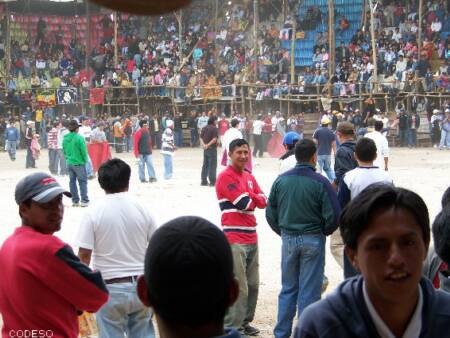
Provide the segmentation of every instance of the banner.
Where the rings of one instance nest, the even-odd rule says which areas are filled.
[[[53,90],[43,90],[37,93],[36,100],[37,102],[40,107],[54,107],[56,104],[56,100],[55,91]]]
[[[103,88],[93,88],[91,89],[90,90],[90,104],[93,105],[103,104],[104,103],[105,93],[105,89]]]
[[[68,88],[57,89],[57,100],[58,104],[73,104],[78,102],[78,92],[77,88],[70,87]]]
[[[109,145],[107,142],[103,142],[105,143],[92,143],[87,145],[88,149],[89,156],[91,159],[93,167],[94,172],[97,172],[102,163],[103,163],[112,158]]]

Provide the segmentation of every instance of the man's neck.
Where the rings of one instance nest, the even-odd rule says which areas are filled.
[[[409,298],[407,302],[387,302],[376,297],[371,296],[368,290],[368,295],[371,302],[377,313],[383,321],[391,331],[396,337],[402,337],[407,328],[416,308],[418,302],[419,296],[419,292],[418,287],[413,296]]]
[[[223,323],[212,323],[201,326],[193,327],[170,325],[166,325],[162,320],[157,318],[158,326],[161,338],[191,338],[189,337],[203,338],[220,337],[225,335]]]
[[[373,162],[374,161],[370,162],[356,161],[358,162],[358,166],[361,167],[369,167],[369,168],[374,166]]]
[[[239,166],[237,166],[233,164],[230,166],[234,169],[233,170],[239,173],[243,173],[245,169],[245,167],[243,168]]]

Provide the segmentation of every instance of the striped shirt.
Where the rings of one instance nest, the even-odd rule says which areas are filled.
[[[57,134],[58,136],[58,131],[56,128],[52,128],[48,133],[47,135],[48,149],[58,149],[58,139]]]
[[[225,234],[231,244],[257,244],[256,221],[253,211],[257,208],[265,208],[267,203],[267,199],[257,183],[253,175],[246,171],[242,172],[238,172],[229,165],[224,171],[219,174],[216,183],[216,192],[222,214],[221,219],[221,223]]]

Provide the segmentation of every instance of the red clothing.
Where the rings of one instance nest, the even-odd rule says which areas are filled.
[[[70,337],[76,338],[78,334],[78,311],[96,312],[108,299],[108,292],[99,272],[94,272],[81,262],[69,246],[55,236],[42,234],[25,225],[16,229],[14,233],[5,241],[0,249],[0,311],[3,317],[2,337],[9,337],[10,330],[51,330],[54,337]]]
[[[134,145],[133,149],[135,157],[139,157],[140,154],[139,149],[139,143],[142,137],[144,130],[141,128],[135,133],[133,141]],[[147,146],[148,154],[152,154],[152,143],[150,134],[149,130],[144,131],[147,133],[148,133]]]
[[[224,119],[218,122],[218,131],[220,136],[223,136],[225,132],[229,129],[229,124],[228,120]]]
[[[231,244],[257,244],[256,221],[254,214],[255,208],[265,208],[267,203],[267,199],[257,183],[253,175],[246,171],[242,172],[238,172],[229,165],[225,170],[220,173],[216,181],[216,192],[222,214],[221,219],[221,223],[225,234]]]
[[[264,127],[263,125],[262,132],[265,133],[272,133],[272,122],[270,117],[268,115],[263,121],[264,123]]]

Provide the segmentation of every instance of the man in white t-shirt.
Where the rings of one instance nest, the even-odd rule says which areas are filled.
[[[81,125],[78,132],[85,140],[87,146],[90,142],[90,139],[92,131],[92,129],[90,125],[89,124],[89,120],[85,117],[81,117],[83,118],[80,118]],[[86,170],[88,178],[91,179],[95,178],[92,162],[88,152],[88,160],[86,163]]]
[[[137,277],[143,274],[144,268],[145,253],[150,239],[156,229],[155,221],[150,212],[128,193],[131,170],[130,166],[120,159],[113,159],[103,163],[98,172],[98,179],[101,187],[107,195],[89,208],[82,221],[76,239],[76,244],[79,248],[79,257],[85,264],[89,265],[92,256],[94,269],[101,271],[110,295],[109,300],[96,314],[100,338],[121,337],[126,333],[128,338],[156,337],[151,319],[151,311],[141,303],[136,293]]]
[[[262,137],[262,129],[265,124],[264,125],[263,116],[259,114],[257,119],[253,121],[253,131],[254,143],[255,143],[253,151],[253,157],[257,157],[256,156],[259,151],[259,157],[262,157],[264,152],[263,142]]]
[[[365,137],[372,139],[375,143],[377,150],[377,156],[374,162],[374,166],[375,166],[381,169],[388,170],[389,150],[388,142],[386,138],[382,133],[384,125],[383,121],[375,121],[374,127],[374,131],[367,133]]]
[[[242,133],[239,129],[240,125],[240,121],[236,118],[233,118],[230,123],[231,127],[224,134],[222,138],[222,140],[223,150],[225,154],[222,156],[225,157],[226,155],[227,161],[227,165],[231,164],[231,162],[228,155],[229,150],[229,146],[232,141],[236,139],[240,139],[244,138]]]

